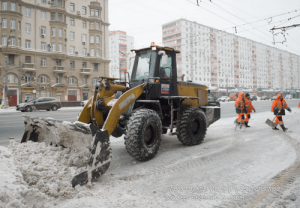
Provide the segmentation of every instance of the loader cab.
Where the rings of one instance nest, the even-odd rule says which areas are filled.
[[[136,54],[134,64],[133,66],[131,79],[130,84],[132,88],[138,85],[143,83],[147,83],[145,94],[147,100],[157,99],[162,96],[178,96],[177,77],[176,55],[179,51],[166,47],[155,46],[151,46],[151,47],[138,50],[131,50]]]

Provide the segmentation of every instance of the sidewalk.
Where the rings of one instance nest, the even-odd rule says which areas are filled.
[[[10,107],[6,109],[0,109],[0,114],[11,113],[22,113],[21,111],[17,111],[15,107]],[[58,111],[62,111],[73,110],[82,109],[83,107],[81,106],[77,106],[79,107],[63,107],[59,109],[58,110]]]

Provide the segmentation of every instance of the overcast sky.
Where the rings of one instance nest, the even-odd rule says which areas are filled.
[[[199,0],[199,6],[197,6],[197,0],[109,0],[109,21],[110,25],[109,30],[121,30],[127,32],[127,35],[134,37],[135,48],[149,46],[152,41],[162,46],[162,25],[171,21],[182,18],[231,33],[235,32],[234,26],[237,30],[237,35],[285,50],[300,55],[300,26],[286,31],[286,42],[272,45],[273,40],[273,36],[269,29],[275,27],[281,27],[296,24],[300,24],[300,0],[205,0]],[[284,40],[282,34],[278,34],[274,40],[280,42]],[[274,32],[280,32],[280,29]]]

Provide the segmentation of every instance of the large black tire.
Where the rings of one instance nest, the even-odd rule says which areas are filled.
[[[140,161],[146,161],[152,159],[156,155],[159,148],[161,142],[162,126],[161,119],[155,111],[148,109],[141,109],[134,112],[130,117],[128,122],[126,126],[125,139],[125,143],[126,149],[129,154],[136,159]]]
[[[198,108],[194,107],[190,107],[192,108],[185,109],[182,113],[179,128],[177,128],[177,136],[180,142],[184,145],[190,146],[199,144],[204,140],[206,133],[207,128],[206,123],[206,118],[204,112]]]

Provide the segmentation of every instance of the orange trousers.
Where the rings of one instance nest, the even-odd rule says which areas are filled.
[[[282,115],[277,115],[275,120],[275,124],[279,124],[280,125],[284,124],[283,120],[282,119]]]
[[[250,113],[246,113],[248,114],[245,114],[245,122],[249,122],[250,117]]]
[[[238,113],[238,122],[240,122],[244,123],[245,121],[245,113]]]

